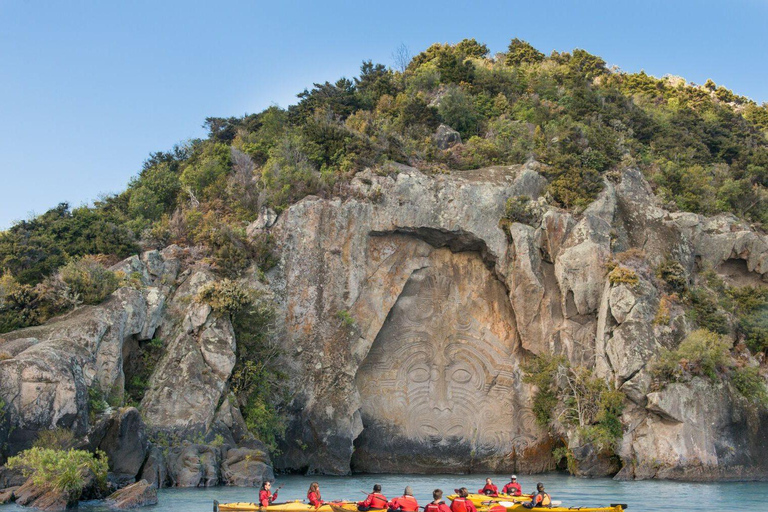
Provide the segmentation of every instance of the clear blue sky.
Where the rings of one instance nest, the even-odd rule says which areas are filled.
[[[543,52],[583,48],[628,71],[644,70],[652,75],[676,74],[700,84],[709,78],[759,102],[768,102],[768,0],[698,1],[483,1],[292,1],[288,0],[256,1],[64,1],[0,0],[0,228],[66,201],[75,206],[93,201],[99,194],[121,191],[151,151],[170,149],[176,142],[205,135],[201,125],[206,116],[229,116],[257,112],[274,103],[285,106],[295,102],[295,94],[316,82],[356,75],[363,58],[390,64],[392,51],[403,42],[415,54],[434,42],[456,42],[468,36],[488,44],[493,52],[505,50],[511,37],[526,39]]]

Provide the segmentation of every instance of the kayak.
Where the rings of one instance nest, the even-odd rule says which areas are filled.
[[[520,502],[517,503],[504,501],[495,503],[491,505],[485,505],[478,508],[478,512],[526,512],[540,510],[545,510],[548,512],[572,512],[576,511],[583,512],[622,512],[629,507],[625,504],[612,504],[606,507],[568,507],[560,506],[560,502],[553,500],[553,506],[545,507],[538,507],[531,509],[527,508]]]
[[[220,512],[254,511],[271,512],[351,512],[357,510],[355,503],[338,502],[334,503],[327,503],[317,508],[301,500],[297,500],[280,503],[274,503],[266,507],[261,507],[258,503],[246,502],[220,503],[214,499],[213,506],[213,512]],[[373,510],[370,512],[383,512]]]
[[[532,496],[527,494],[516,496],[505,494],[499,494],[496,496],[490,496],[483,494],[477,494],[471,493],[466,497],[477,507],[499,502],[530,502]],[[457,494],[453,494],[446,497],[452,501],[459,496]]]

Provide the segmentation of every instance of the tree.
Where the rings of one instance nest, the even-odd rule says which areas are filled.
[[[510,43],[505,61],[506,64],[512,66],[517,66],[524,63],[535,63],[543,61],[545,57],[543,53],[540,52],[527,42],[514,37]]]
[[[392,53],[391,57],[395,65],[395,69],[399,70],[402,73],[404,73],[408,66],[412,58],[412,55],[409,48],[402,42]]]

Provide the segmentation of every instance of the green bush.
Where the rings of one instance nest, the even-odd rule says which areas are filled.
[[[250,292],[238,282],[228,279],[219,280],[208,283],[201,288],[196,297],[196,301],[209,305],[217,313],[221,314],[234,315],[241,310],[249,306],[253,299]]]
[[[470,94],[460,87],[451,85],[447,90],[440,100],[438,107],[438,112],[443,122],[454,129],[460,132],[462,138],[466,139],[470,136],[475,134],[478,130],[481,117],[477,111],[473,102]]]
[[[674,350],[663,349],[652,367],[652,373],[660,382],[684,382],[695,376],[703,376],[716,381],[719,376],[727,372],[732,365],[730,353],[732,342],[729,338],[704,329],[699,329],[689,334],[681,344]]]
[[[531,199],[527,196],[515,196],[509,198],[506,203],[504,218],[512,222],[518,222],[523,224],[532,225],[538,223],[538,218],[531,208]]]
[[[34,447],[8,459],[6,466],[10,469],[19,469],[25,477],[31,477],[34,483],[38,487],[66,493],[71,501],[79,499],[84,488],[88,481],[91,474],[95,477],[97,485],[105,491],[107,483],[108,460],[106,454],[98,450],[95,454],[81,450],[70,449],[65,451],[51,448],[44,448]]]
[[[98,258],[91,256],[85,256],[79,259],[71,261],[59,269],[59,275],[62,281],[76,293],[85,304],[97,304],[101,302],[119,287],[124,277],[105,268]]]
[[[759,368],[748,366],[741,368],[737,368],[731,376],[731,380],[739,392],[750,401],[763,407],[768,407],[768,391],[765,380],[760,373]]]
[[[595,375],[590,369],[583,367],[572,367],[564,357],[537,357],[527,365],[523,379],[527,383],[533,384],[538,388],[533,398],[533,411],[540,426],[551,427],[555,416],[562,425],[577,428],[582,440],[594,444],[596,449],[608,453],[614,452],[623,434],[623,426],[620,419],[624,406],[625,394]]]
[[[688,287],[688,279],[685,270],[681,264],[675,260],[667,259],[656,268],[656,277],[663,280],[674,291],[680,293],[685,292]]]
[[[697,288],[693,288],[689,290],[688,297],[691,308],[688,312],[688,316],[700,327],[719,334],[727,334],[729,331],[729,324],[728,319],[724,312],[720,307],[715,294],[711,291],[704,288],[701,287]]]
[[[617,265],[609,272],[608,277],[609,281],[612,285],[625,284],[632,286],[638,283],[639,279],[637,273],[633,270],[627,267]]]
[[[249,430],[273,451],[277,451],[277,443],[284,435],[286,423],[285,415],[281,408],[281,404],[286,398],[286,390],[282,384],[286,376],[275,362],[282,352],[271,335],[275,318],[275,311],[266,301],[257,296],[248,306],[239,310],[233,319],[233,325],[237,339],[237,361],[232,373],[230,388],[240,408]]]
[[[56,428],[52,430],[46,430],[39,432],[37,438],[33,444],[33,447],[43,449],[49,448],[59,450],[67,450],[73,448],[77,443],[72,430],[63,428]]]
[[[157,364],[165,352],[163,340],[158,338],[153,338],[152,340],[139,344],[138,357],[142,363],[135,365],[135,372],[130,375],[126,375],[127,379],[125,386],[125,404],[138,407],[143,399]]]

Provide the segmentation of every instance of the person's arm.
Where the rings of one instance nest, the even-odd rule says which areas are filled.
[[[522,494],[522,489],[520,485],[521,484],[517,484],[515,488],[515,492],[514,495],[517,496],[521,496]]]
[[[472,500],[467,500],[466,503],[468,512],[477,512],[477,510],[475,506],[471,501]]]
[[[259,500],[260,506],[265,507],[269,506],[269,495],[267,491],[263,490],[261,490],[259,494]]]

